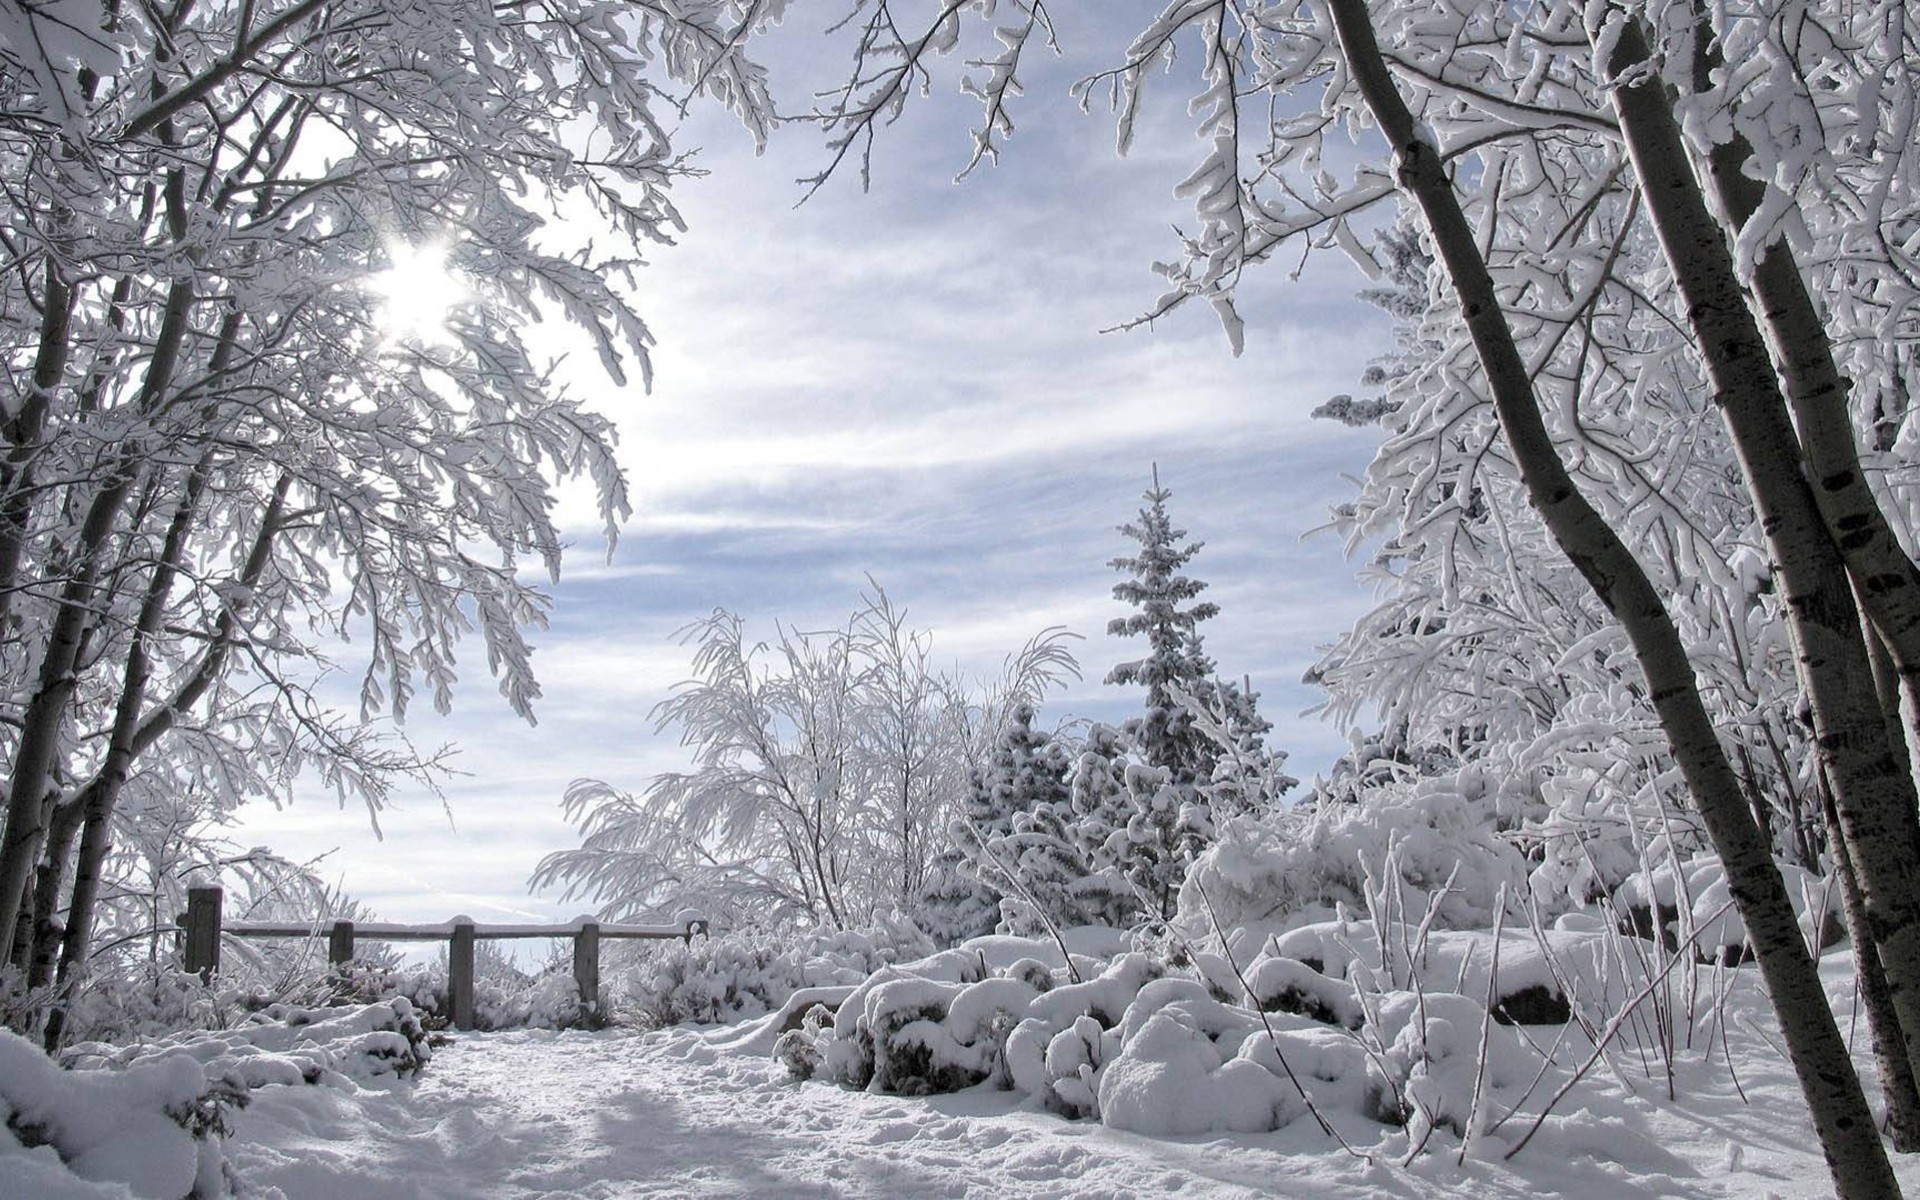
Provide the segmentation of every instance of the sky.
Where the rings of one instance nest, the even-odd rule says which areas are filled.
[[[1178,254],[1176,227],[1194,220],[1173,189],[1203,155],[1171,79],[1129,156],[1117,157],[1111,117],[1078,112],[1066,88],[1121,50],[1134,0],[1117,0],[1095,20],[1062,24],[1063,58],[1035,64],[1003,160],[954,183],[969,154],[971,107],[944,78],[878,141],[868,191],[850,169],[803,203],[800,184],[826,161],[817,130],[788,125],[759,156],[743,131],[696,111],[677,132],[709,173],[676,192],[688,228],[674,246],[648,248],[635,299],[657,340],[652,391],[614,387],[588,368],[562,373],[616,424],[636,510],[611,555],[577,489],[562,507],[572,541],[534,661],[544,692],[531,729],[506,709],[473,646],[451,716],[412,712],[404,730],[417,745],[457,748],[444,798],[401,790],[378,822],[316,786],[246,808],[231,838],[306,861],[387,920],[541,921],[589,911],[592,901],[528,892],[527,878],[543,855],[577,843],[559,808],[569,781],[590,776],[637,792],[653,774],[689,765],[673,731],[656,732],[649,711],[689,674],[691,652],[673,634],[718,607],[738,612],[757,636],[836,623],[877,583],[932,639],[940,663],[984,679],[1029,636],[1051,625],[1075,631],[1084,680],[1049,697],[1042,719],[1122,719],[1141,703],[1134,690],[1101,684],[1107,669],[1139,652],[1103,630],[1122,612],[1108,560],[1132,546],[1115,528],[1134,517],[1156,464],[1174,521],[1205,545],[1189,567],[1222,611],[1201,629],[1223,676],[1250,677],[1293,775],[1311,779],[1347,746],[1345,734],[1306,712],[1321,698],[1301,674],[1370,603],[1337,537],[1310,535],[1365,468],[1378,434],[1308,417],[1331,394],[1356,391],[1364,365],[1390,345],[1385,319],[1353,296],[1367,281],[1335,251],[1250,272],[1239,295],[1248,340],[1236,359],[1211,310],[1193,307],[1131,332],[1100,332],[1151,307],[1162,289],[1151,262]],[[821,11],[791,18],[772,51],[790,112],[822,81]]]

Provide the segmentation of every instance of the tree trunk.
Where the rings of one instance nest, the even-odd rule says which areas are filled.
[[[64,588],[41,660],[38,683],[28,704],[14,760],[4,845],[0,845],[0,930],[14,930],[22,911],[25,893],[46,834],[53,805],[48,801],[54,760],[68,706],[77,685],[76,660],[92,616],[95,587],[101,566],[99,553],[132,481],[121,470],[97,492],[79,536],[80,563]]]
[[[27,979],[29,989],[42,988],[52,981],[60,944],[64,931],[58,920],[59,902],[65,886],[68,863],[84,817],[82,805],[77,798],[56,805],[50,822],[45,850],[37,867],[32,910],[32,932]]]
[[[1649,695],[1725,869],[1731,895],[1745,923],[1838,1192],[1849,1200],[1899,1196],[1899,1188],[1764,834],[1749,814],[1740,786],[1699,696],[1691,663],[1658,591],[1628,548],[1579,491],[1563,465],[1541,418],[1531,383],[1487,268],[1435,147],[1422,136],[1393,83],[1371,27],[1365,0],[1329,0],[1347,66],[1396,157],[1398,184],[1416,200],[1450,277],[1491,391],[1495,409],[1530,498],[1553,538],[1627,632],[1647,681]]]
[[[1609,81],[1637,80],[1611,89],[1616,113],[1663,251],[1689,309],[1689,318],[1783,585],[1800,677],[1810,702],[1821,764],[1831,779],[1836,809],[1901,1026],[1909,1062],[1920,1072],[1920,893],[1910,883],[1920,864],[1912,771],[1892,754],[1844,559],[1827,529],[1804,473],[1801,450],[1759,329],[1735,273],[1731,249],[1692,171],[1667,88],[1657,73],[1645,71],[1651,56],[1637,20],[1623,20],[1604,71]]]
[[[18,412],[0,426],[7,443],[4,459],[0,461],[0,628],[4,628],[10,614],[16,579],[24,554],[34,497],[33,464],[40,451],[53,393],[63,380],[70,352],[71,320],[76,298],[53,255],[49,254],[45,265],[40,332],[29,387]]]
[[[1859,603],[1886,642],[1906,691],[1920,706],[1920,570],[1900,544],[1859,462],[1855,429],[1849,409],[1850,382],[1839,371],[1830,338],[1788,243],[1782,236],[1767,246],[1756,263],[1751,285],[1810,472],[1814,500],[1854,580]],[[1759,210],[1769,187],[1743,171],[1754,154],[1750,141],[1735,129],[1727,141],[1714,147],[1706,160],[1707,175],[1731,231],[1737,231]],[[1695,86],[1704,85],[1712,72],[1723,65],[1703,15]]]
[[[110,454],[104,478],[89,507],[77,540],[75,572],[63,588],[40,665],[39,680],[25,713],[10,780],[4,838],[0,843],[0,930],[14,929],[26,900],[25,891],[48,828],[49,806],[44,802],[67,709],[78,682],[75,671],[79,649],[94,614],[96,584],[103,566],[101,550],[136,479],[132,448],[122,444]],[[164,313],[137,403],[141,412],[152,413],[169,386],[189,331],[188,320],[195,296],[192,278],[181,278],[170,286]],[[169,178],[169,193],[177,198],[178,174]]]
[[[204,456],[188,475],[181,498],[169,522],[133,631],[106,754],[99,772],[78,798],[85,822],[75,869],[74,887],[59,958],[58,981],[63,999],[50,1016],[45,1036],[49,1053],[59,1046],[67,1003],[64,996],[87,952],[103,868],[108,850],[111,818],[136,755],[136,742],[151,672],[150,642],[160,631],[191,527],[207,482],[208,459]]]
[[[1920,1150],[1920,1088],[1906,1056],[1887,981],[1875,949],[1855,873],[1845,848],[1831,794],[1823,779],[1820,790],[1823,810],[1829,829],[1832,867],[1840,889],[1844,917],[1855,962],[1860,998],[1867,1015],[1868,1026],[1887,1113],[1886,1128],[1895,1149],[1906,1154]]]

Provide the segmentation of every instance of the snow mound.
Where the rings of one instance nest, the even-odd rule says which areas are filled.
[[[1367,921],[1305,927],[1279,940],[1242,977],[1226,963],[1171,964],[1139,951],[1121,954],[1090,978],[1032,957],[1010,961],[972,944],[882,970],[852,990],[836,1011],[817,1005],[777,1041],[774,1054],[799,1079],[820,1078],[873,1093],[924,1095],[985,1085],[1022,1092],[1053,1112],[1155,1137],[1280,1129],[1309,1113],[1341,1112],[1407,1128],[1417,1138],[1441,1127],[1463,1137],[1477,1132],[1480,1092],[1526,1086],[1540,1062],[1499,1010],[1489,1013],[1483,998],[1548,988],[1565,976],[1557,957],[1515,934],[1496,977],[1488,935],[1431,933],[1422,945],[1426,978],[1452,984],[1413,983],[1390,970],[1394,935],[1378,939]],[[1570,947],[1601,934],[1556,933]],[[1368,952],[1387,946],[1389,967]]]
[[[181,1051],[156,1053],[122,1070],[66,1071],[45,1056],[32,1042],[0,1029],[0,1115],[4,1115],[6,1135],[0,1137],[0,1173],[24,1190],[12,1194],[52,1197],[134,1197],[175,1200],[188,1195],[216,1197],[230,1193],[218,1136],[226,1131],[221,1115],[228,1104],[244,1102],[244,1095],[210,1080],[198,1061]]]
[[[418,1072],[430,1057],[422,1024],[410,1001],[397,997],[382,1003],[342,1009],[310,1009],[273,1005],[233,1030],[184,1032],[159,1041],[119,1047],[87,1042],[69,1049],[57,1065],[33,1043],[0,1029],[0,1111],[8,1136],[0,1136],[0,1192],[41,1197],[219,1198],[233,1194],[235,1183],[223,1152],[228,1112],[245,1106],[252,1092],[270,1087],[319,1084],[353,1091],[356,1082]]]

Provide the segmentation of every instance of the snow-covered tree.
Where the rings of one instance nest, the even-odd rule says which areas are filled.
[[[868,924],[887,912],[911,908],[952,864],[940,833],[962,814],[971,771],[984,767],[982,730],[1000,728],[1075,668],[1059,630],[1044,631],[1007,659],[1002,679],[982,688],[932,673],[926,636],[907,631],[902,613],[877,587],[843,626],[813,633],[781,628],[775,643],[749,643],[742,618],[722,610],[681,632],[695,646],[694,675],[653,711],[658,730],[676,729],[694,758],[693,770],[658,775],[638,797],[596,780],[577,780],[565,796],[568,814],[582,828],[582,846],[546,856],[532,883],[596,900],[610,919],[646,920],[692,906],[729,925],[829,924],[844,929]],[[1042,772],[1028,769],[1022,786],[1036,786]],[[903,834],[902,812],[915,827]]]
[[[1113,595],[1136,611],[1109,621],[1109,636],[1145,638],[1145,656],[1116,664],[1104,678],[1109,685],[1140,685],[1146,688],[1146,712],[1126,725],[1135,747],[1147,763],[1167,770],[1175,784],[1191,785],[1211,776],[1215,745],[1193,728],[1189,709],[1175,697],[1176,688],[1194,692],[1210,687],[1217,668],[1204,651],[1199,624],[1219,614],[1218,605],[1197,599],[1207,584],[1182,572],[1204,544],[1184,541],[1187,531],[1174,527],[1165,505],[1172,493],[1159,483],[1157,465],[1136,521],[1118,528],[1139,545],[1136,553],[1114,557],[1108,565],[1129,577],[1113,587]]]
[[[1137,520],[1119,528],[1140,547],[1136,553],[1114,558],[1109,565],[1131,577],[1114,586],[1113,594],[1136,611],[1109,622],[1109,635],[1146,638],[1146,656],[1116,665],[1106,676],[1106,683],[1145,685],[1146,713],[1125,723],[1128,740],[1143,764],[1161,773],[1157,779],[1131,778],[1117,795],[1127,800],[1126,837],[1095,853],[1130,882],[1141,905],[1155,916],[1170,915],[1183,871],[1210,838],[1217,802],[1219,818],[1267,808],[1293,782],[1278,769],[1285,756],[1268,750],[1263,739],[1273,726],[1257,710],[1257,696],[1249,687],[1218,679],[1216,664],[1206,652],[1198,625],[1218,614],[1218,605],[1197,598],[1208,585],[1184,572],[1204,543],[1186,541],[1187,531],[1173,527],[1166,503],[1172,493],[1161,485],[1156,467]],[[1091,847],[1102,839],[1097,830],[1081,839]]]
[[[1400,436],[1429,443],[1429,467],[1408,473],[1404,498],[1432,512],[1422,534],[1440,550],[1417,560],[1453,607],[1445,623],[1403,627],[1423,641],[1452,640],[1494,666],[1514,654],[1615,679],[1583,696],[1555,696],[1552,679],[1518,659],[1504,669],[1510,691],[1467,693],[1484,721],[1572,721],[1560,734],[1584,750],[1624,728],[1640,753],[1669,756],[1730,877],[1842,1195],[1892,1195],[1896,1187],[1804,947],[1747,783],[1722,737],[1708,665],[1774,657],[1784,629],[1795,684],[1807,697],[1820,773],[1832,781],[1841,860],[1857,871],[1872,944],[1901,1010],[1894,1057],[1920,1064],[1920,897],[1903,884],[1920,860],[1912,779],[1888,738],[1898,692],[1920,686],[1920,569],[1914,561],[1912,467],[1875,456],[1911,421],[1917,156],[1907,133],[1920,82],[1899,3],[1828,6],[1817,19],[1767,3],[1432,5],[1391,0],[1261,0],[1252,4],[1174,4],[1150,18],[1116,67],[1082,83],[1082,97],[1110,97],[1124,150],[1164,75],[1190,62],[1195,76],[1185,101],[1200,129],[1203,159],[1180,187],[1197,211],[1143,325],[1194,299],[1215,308],[1235,348],[1246,335],[1234,294],[1250,267],[1335,247],[1375,274],[1363,214],[1398,195],[1419,212],[1423,246],[1436,260],[1433,355],[1392,416]],[[958,36],[964,8],[945,8],[923,35],[885,3],[846,90],[828,112],[836,154],[864,146]],[[1023,39],[1016,19],[1000,54],[979,59],[962,84],[986,106],[973,157],[998,153],[1011,130]],[[1540,629],[1591,629],[1555,661],[1473,619],[1472,608],[1508,608]],[[1730,552],[1743,540],[1768,563],[1781,619],[1769,633],[1742,592]],[[1449,540],[1509,574],[1494,587],[1456,590]],[[1540,525],[1474,524],[1496,488],[1533,507]],[[1572,587],[1532,588],[1526,570],[1551,561]],[[1035,5],[1016,4],[1028,27],[1056,32]],[[1894,670],[1874,679],[1875,638]]]
[[[537,697],[525,634],[544,620],[544,599],[517,574],[528,560],[557,571],[562,541],[551,523],[552,489],[565,476],[589,479],[610,530],[627,506],[607,421],[558,388],[520,333],[546,315],[572,327],[617,384],[645,364],[650,335],[619,281],[644,246],[679,228],[667,189],[685,171],[658,112],[709,98],[764,134],[772,105],[745,45],[771,14],[723,1],[640,10],[596,0],[558,0],[535,10],[480,1],[271,0],[241,5],[81,3],[13,6],[0,21],[0,220],[15,267],[0,282],[0,335],[10,367],[0,413],[0,730],[8,793],[0,846],[0,935],[15,966],[42,977],[54,942],[69,963],[84,963],[116,818],[139,788],[202,787],[225,810],[308,769],[376,809],[396,772],[430,773],[431,757],[374,736],[370,717],[403,717],[416,689],[450,704],[457,642],[477,634],[507,702],[524,714]],[[310,693],[342,634],[362,644],[362,719],[343,719]],[[467,293],[429,328],[400,322],[392,298],[405,289]],[[599,250],[550,236],[545,214],[564,211],[597,228]],[[441,257],[445,275],[397,284],[392,269]]]
[[[1115,557],[1108,565],[1130,577],[1113,586],[1113,595],[1136,610],[1109,622],[1109,636],[1146,638],[1145,656],[1116,664],[1104,679],[1109,685],[1143,685],[1147,691],[1145,713],[1125,724],[1135,750],[1147,764],[1166,770],[1173,785],[1192,789],[1211,782],[1225,750],[1237,756],[1243,769],[1269,757],[1263,738],[1273,727],[1257,710],[1257,695],[1249,688],[1218,678],[1216,664],[1206,652],[1199,624],[1219,614],[1218,605],[1197,599],[1208,584],[1183,572],[1205,543],[1184,541],[1188,532],[1174,527],[1165,504],[1173,493],[1160,485],[1156,466],[1137,521],[1118,527],[1140,547],[1136,553]],[[1195,716],[1203,709],[1211,715],[1212,733],[1202,728]]]
[[[1037,713],[1031,702],[1015,703],[985,760],[972,767],[960,813],[949,822],[947,847],[936,857],[929,884],[921,893],[914,916],[943,945],[993,931],[998,922],[1007,865],[995,855],[1008,850],[1004,844],[1020,815],[1065,799],[1065,751],[1049,732],[1032,727]]]

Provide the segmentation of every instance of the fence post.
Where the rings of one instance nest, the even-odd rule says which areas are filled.
[[[333,925],[328,937],[328,956],[330,964],[337,966],[348,962],[353,959],[355,951],[355,929],[354,922],[347,920],[338,920]]]
[[[475,926],[470,918],[456,917],[454,921],[449,950],[449,965],[448,984],[452,1023],[456,1029],[467,1030],[474,1027],[474,986]]]
[[[187,971],[199,974],[203,982],[210,982],[220,963],[222,889],[216,886],[189,887],[187,895],[188,905],[185,922],[184,966]]]
[[[596,920],[582,920],[573,940],[573,973],[582,1010],[583,1023],[595,1026],[599,1023],[601,998],[600,989],[599,954],[600,926]]]

